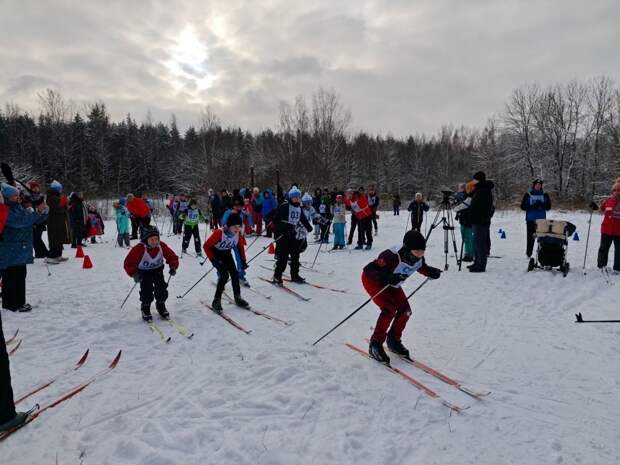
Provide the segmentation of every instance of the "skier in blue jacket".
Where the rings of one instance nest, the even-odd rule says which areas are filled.
[[[543,179],[535,179],[532,184],[532,188],[524,194],[521,204],[521,209],[526,212],[526,224],[527,228],[526,239],[527,243],[526,248],[526,254],[528,258],[531,257],[534,244],[534,235],[536,231],[536,220],[546,218],[546,213],[551,207],[551,202],[548,194],[543,191]]]

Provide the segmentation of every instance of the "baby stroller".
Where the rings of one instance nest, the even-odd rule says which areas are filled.
[[[536,259],[531,257],[528,266],[528,272],[538,268],[549,270],[557,267],[562,273],[565,278],[571,265],[566,261],[566,255],[568,243],[568,237],[572,235],[576,230],[576,226],[570,222],[559,220],[554,220],[540,219],[536,221],[536,231],[537,245]]]

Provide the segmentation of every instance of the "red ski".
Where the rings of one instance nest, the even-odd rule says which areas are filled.
[[[246,334],[251,334],[252,330],[250,330],[246,329],[230,317],[229,316],[222,313],[215,312],[215,311],[211,305],[204,301],[201,301],[202,304],[214,313],[222,318],[235,328],[245,333]]]
[[[462,407],[454,404],[442,398],[434,391],[417,380],[406,373],[391,365],[378,362],[379,363],[391,372],[396,374],[432,398],[437,400],[450,409],[458,413],[470,407]],[[345,343],[346,346],[370,360],[375,361],[368,353],[368,352],[360,348],[349,343]]]
[[[11,337],[5,341],[5,344],[8,345],[12,343],[16,338],[19,332],[19,328],[18,328],[12,337]]]
[[[44,412],[70,399],[84,390],[98,379],[107,374],[115,368],[119,362],[122,351],[119,351],[115,358],[112,361],[105,369],[96,374],[86,381],[70,389],[56,399],[35,410],[27,419],[25,423],[20,426],[4,432],[0,434],[0,442],[16,431],[22,428],[39,417]]]
[[[286,326],[290,326],[291,324],[290,322],[283,320],[258,310],[256,310],[250,307],[248,308],[238,307],[241,309],[249,311],[259,316],[261,316],[269,320],[282,324]],[[234,299],[229,296],[225,291],[223,294],[229,302],[229,303],[234,304]]]
[[[84,365],[86,361],[89,354],[89,348],[86,351],[74,366],[66,370],[62,373],[53,378],[46,382],[39,385],[32,389],[28,392],[14,401],[15,405],[25,400],[35,394],[45,389],[51,385],[59,379],[77,370]]]

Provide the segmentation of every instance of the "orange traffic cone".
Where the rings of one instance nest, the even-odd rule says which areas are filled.
[[[88,269],[93,268],[93,264],[89,256],[90,255],[85,255],[84,258],[83,265],[83,269]]]
[[[77,248],[75,257],[78,258],[84,258],[84,254],[83,249],[81,245],[78,245]]]
[[[268,254],[274,255],[275,253],[275,247],[273,242],[270,244],[268,248]]]

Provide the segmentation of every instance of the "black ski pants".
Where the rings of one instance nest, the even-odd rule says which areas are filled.
[[[489,254],[490,242],[490,225],[473,225],[472,227],[474,238],[474,248],[475,258],[473,266],[476,270],[486,271],[487,259]]]
[[[2,289],[2,307],[6,309],[14,311],[26,303],[26,280],[27,270],[26,265],[19,265],[15,266],[9,267],[1,271],[3,284]]]
[[[42,239],[42,233],[46,228],[45,224],[36,224],[33,228],[33,246],[35,254],[35,258],[44,258],[48,256],[48,250],[45,244]]]
[[[216,263],[218,263],[216,266],[218,276],[218,280],[216,288],[215,298],[220,299],[225,287],[225,286],[230,278],[234,295],[239,296],[241,292],[240,290],[239,275],[231,251],[221,252],[216,255],[217,259]]]
[[[274,275],[279,278],[281,278],[282,274],[285,270],[290,256],[290,272],[293,279],[299,276],[300,260],[299,262],[300,252],[300,248],[303,241],[300,241],[294,238],[288,237],[282,237],[276,244],[276,256],[277,260]]]
[[[201,253],[201,244],[199,232],[199,225],[192,226],[184,225],[184,234],[182,244],[182,248],[184,252],[186,250],[192,237],[194,238],[194,242],[195,250],[197,254]]]
[[[352,244],[353,239],[356,228],[358,224],[358,220],[356,216],[353,213],[351,216],[351,225],[348,238],[348,245]]]
[[[536,223],[535,221],[526,221],[526,226],[527,230],[526,237],[526,255],[530,258],[532,254],[535,241]]]
[[[5,423],[14,419],[16,415],[14,401],[10,372],[10,366],[2,324],[1,315],[0,317],[0,424]]]
[[[601,241],[598,253],[597,265],[599,268],[606,267],[608,263],[608,257],[610,248],[613,242],[614,248],[614,262],[613,269],[616,271],[620,271],[620,236],[614,236],[603,234],[601,236]]]
[[[164,266],[151,270],[139,270],[139,274],[141,279],[140,284],[140,299],[143,304],[150,305],[154,300],[158,303],[166,301],[168,297],[167,284],[164,278]]]
[[[368,246],[372,246],[373,241],[372,232],[372,221],[371,217],[367,217],[358,221],[358,243],[357,241],[358,246],[363,246],[364,244]]]

